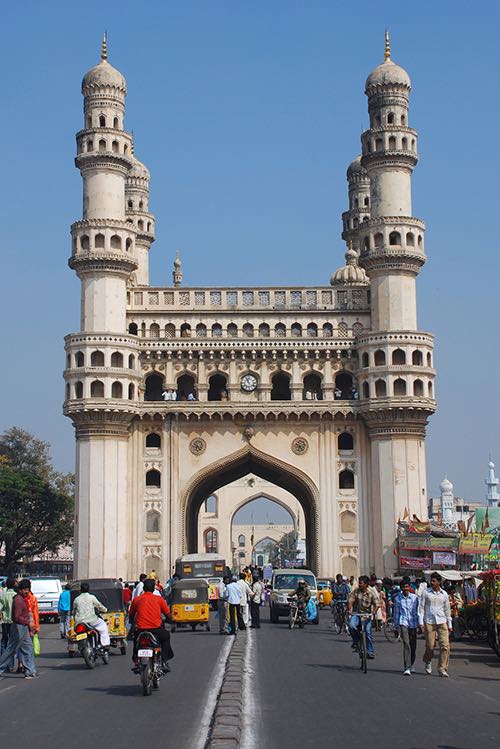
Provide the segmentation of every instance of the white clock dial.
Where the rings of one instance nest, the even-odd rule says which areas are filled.
[[[243,391],[251,392],[256,389],[257,385],[257,380],[255,376],[250,374],[246,374],[248,375],[243,376],[241,380],[241,387]]]

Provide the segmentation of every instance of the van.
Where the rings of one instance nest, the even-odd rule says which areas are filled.
[[[310,591],[311,596],[316,602],[318,593],[317,586],[317,582],[314,573],[309,570],[296,568],[298,569],[275,569],[272,574],[269,600],[270,612],[270,619],[272,623],[277,623],[280,616],[289,616],[289,607],[288,598],[296,591],[300,578],[306,581]],[[318,624],[318,617],[312,623]]]
[[[40,619],[47,621],[51,619],[56,623],[58,620],[58,603],[60,595],[62,591],[62,585],[60,580],[55,577],[30,577],[31,586],[31,590],[37,599],[38,603]]]

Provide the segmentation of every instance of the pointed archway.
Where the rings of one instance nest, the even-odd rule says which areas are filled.
[[[182,500],[183,534],[182,543],[183,553],[196,553],[198,549],[197,519],[199,511],[205,499],[221,487],[233,482],[250,473],[285,489],[297,498],[304,512],[306,527],[306,544],[307,564],[314,571],[318,570],[319,556],[318,531],[318,516],[319,494],[316,485],[305,473],[288,463],[248,445],[244,448],[222,459],[211,464],[194,475],[184,492]]]

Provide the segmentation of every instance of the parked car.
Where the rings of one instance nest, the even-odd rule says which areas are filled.
[[[317,602],[318,593],[316,577],[313,572],[306,569],[277,569],[273,571],[271,580],[269,601],[271,622],[276,623],[279,621],[279,616],[289,616],[289,606],[288,597],[292,595],[297,588],[298,581],[302,579],[307,583],[312,598]],[[318,623],[317,618],[313,623]]]
[[[55,577],[31,577],[31,589],[38,601],[40,620],[45,621],[53,620],[56,623],[59,619],[58,614],[58,605],[59,597],[62,591],[62,585],[60,579]]]

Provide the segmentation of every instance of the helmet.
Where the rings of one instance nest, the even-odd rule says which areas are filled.
[[[305,585],[306,583],[306,582],[302,577],[300,580],[299,578],[298,585]]]

